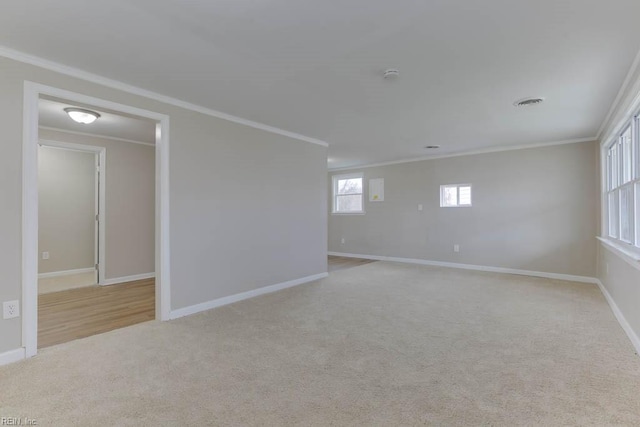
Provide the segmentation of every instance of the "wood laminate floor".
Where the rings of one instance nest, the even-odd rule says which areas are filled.
[[[146,279],[137,281],[107,286],[93,286],[39,295],[38,308],[38,347],[42,348],[106,332],[120,328],[155,319],[155,279]]]
[[[328,268],[329,272],[335,271],[343,269],[351,268],[375,262],[375,260],[362,259],[336,256],[331,256],[331,254],[328,258]]]

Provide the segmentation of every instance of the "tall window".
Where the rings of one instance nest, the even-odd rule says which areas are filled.
[[[352,214],[364,213],[363,204],[363,173],[358,174],[340,175],[333,176],[333,213]]]
[[[607,231],[608,236],[611,240],[638,248],[640,247],[640,132],[638,116],[635,116],[610,143],[606,150],[606,191]]]

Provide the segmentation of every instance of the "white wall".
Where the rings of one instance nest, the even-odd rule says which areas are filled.
[[[170,158],[171,308],[175,309],[274,284],[326,272],[327,201],[326,174],[327,148],[320,145],[311,144],[98,85],[0,57],[0,124],[3,140],[0,162],[0,192],[3,198],[0,210],[0,301],[21,299],[22,113],[24,79],[168,115],[170,119]],[[21,347],[21,318],[0,320],[0,353]]]
[[[48,251],[50,257],[46,260],[39,256],[39,273],[45,273],[90,268],[94,267],[96,250],[95,231],[95,154],[49,147],[40,145],[38,152],[39,206],[39,252]]]
[[[332,175],[362,171],[365,178],[365,190],[370,178],[385,178],[384,202],[365,202],[366,215],[329,215],[329,251],[345,253],[408,258],[594,277],[598,220],[598,175],[594,169],[596,164],[597,144],[593,142],[437,159],[329,173],[329,188]],[[444,184],[457,184],[471,183],[473,187],[473,206],[469,208],[439,208],[439,185]],[[460,244],[460,253],[453,252],[453,244]],[[423,211],[418,211],[417,204],[423,204]]]
[[[106,166],[104,173],[106,180],[104,218],[106,251],[105,258],[105,279],[111,279],[155,272],[155,147],[91,136],[74,134],[46,129],[39,129],[40,140],[49,140],[101,147],[106,149]]]

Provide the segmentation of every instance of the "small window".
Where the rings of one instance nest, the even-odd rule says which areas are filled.
[[[440,207],[468,207],[472,206],[471,184],[455,184],[453,185],[440,185]]]
[[[364,213],[363,206],[363,174],[351,174],[347,175],[337,175],[333,176],[333,213],[352,214]]]

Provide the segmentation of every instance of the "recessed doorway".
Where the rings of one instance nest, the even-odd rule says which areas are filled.
[[[86,330],[69,335],[65,340],[91,335],[146,320],[169,318],[169,304],[168,143],[168,116],[30,82],[25,82],[23,221],[23,344],[27,358],[35,355],[39,347],[38,324],[59,336],[61,331],[73,329],[68,322],[64,325],[48,322],[53,317],[59,319],[68,316],[68,321],[78,321]],[[62,223],[75,223],[78,227],[64,231],[58,235],[82,243],[84,249],[78,251],[52,241],[45,243],[39,233],[39,204],[55,211],[56,197],[70,197],[69,192],[45,196],[40,193],[38,162],[48,156],[67,159],[67,166],[57,165],[58,177],[70,163],[81,160],[84,155],[92,156],[97,173],[95,181],[89,177],[84,163],[83,177],[71,182],[90,181],[96,192],[89,191],[90,184],[76,185],[82,192],[92,194],[95,202],[92,223],[84,216],[71,220],[72,216],[80,213],[60,210],[53,222],[62,218]],[[105,191],[105,156],[108,164],[115,164],[117,149],[102,146],[101,140],[138,147],[130,156],[120,158],[131,169],[149,170],[150,174],[139,174],[139,180],[147,182],[148,195],[117,196],[124,206],[119,215],[126,218],[138,215],[146,221],[118,230],[119,235],[109,235],[108,197],[117,193],[116,186]],[[59,102],[71,104],[75,107],[100,111],[99,116],[115,115],[143,123],[151,130],[150,141],[141,141],[104,134],[104,128],[85,126],[75,129],[62,129],[41,119],[42,103],[54,104]],[[76,285],[68,283],[59,289],[39,295],[38,274],[45,275],[61,277],[60,273],[89,273],[91,266],[84,266],[89,259],[94,259],[92,285]],[[123,182],[124,173],[112,173],[111,179],[122,187],[143,187],[136,181]],[[128,235],[137,236],[145,231],[151,240],[150,247],[147,238],[131,239],[119,248],[109,248],[109,242],[127,241]],[[127,207],[132,204],[127,197],[146,199],[148,210]],[[138,154],[144,151],[151,153],[150,167]],[[50,316],[51,309],[58,310],[64,305],[68,311]],[[132,267],[132,263],[145,265],[144,274]],[[83,198],[83,216],[91,209]],[[74,202],[70,199],[61,204],[67,207]],[[47,338],[41,344],[58,343]],[[112,317],[113,311],[120,312],[121,317]],[[83,318],[78,309],[83,309],[87,317]],[[93,232],[93,240],[87,232],[90,228]],[[100,320],[105,324],[95,327]],[[64,260],[67,255],[74,260]],[[81,276],[72,279],[82,281]],[[53,248],[54,253],[43,245]],[[139,249],[146,244],[148,249]],[[83,144],[83,138],[90,142]]]

